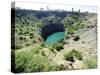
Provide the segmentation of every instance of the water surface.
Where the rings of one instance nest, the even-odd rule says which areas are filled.
[[[47,38],[45,42],[45,43],[49,45],[57,43],[59,40],[64,39],[64,34],[66,33],[62,32],[56,32],[54,33],[47,37]]]

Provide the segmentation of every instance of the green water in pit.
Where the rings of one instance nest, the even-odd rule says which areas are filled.
[[[45,40],[45,44],[49,45],[57,43],[59,40],[64,39],[65,32],[57,32],[55,33],[54,33],[47,37],[46,42]]]

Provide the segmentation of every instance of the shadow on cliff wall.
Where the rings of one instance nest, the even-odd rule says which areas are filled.
[[[55,23],[55,24],[46,25],[42,27],[41,31],[41,35],[44,40],[45,41],[49,35],[50,35],[57,32],[64,32],[65,31],[64,26],[63,24],[59,24]]]

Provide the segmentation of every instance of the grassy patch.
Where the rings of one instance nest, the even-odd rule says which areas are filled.
[[[60,69],[64,70],[63,69],[61,66],[55,65],[49,60],[45,57],[43,56],[39,53],[40,51],[43,47],[41,45],[37,46],[38,47],[31,49],[33,50],[27,51],[16,51],[15,54],[15,71],[16,73],[25,72],[36,72],[49,71],[62,70]],[[14,64],[14,61],[12,61],[12,64]],[[12,59],[14,57],[12,54]]]
[[[86,68],[90,69],[97,68],[97,59],[95,58],[88,58],[84,60],[85,69]]]

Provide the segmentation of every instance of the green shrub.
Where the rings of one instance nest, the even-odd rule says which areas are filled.
[[[63,44],[57,43],[58,44],[54,45],[56,50],[59,51],[62,49],[63,49]]]
[[[49,61],[44,57],[40,55],[34,55],[31,60],[32,61],[29,61],[26,67],[25,73],[26,72],[40,72],[49,70]]]
[[[46,60],[48,59],[39,54],[36,53],[38,52],[33,52],[33,50],[29,52],[17,52],[16,55],[16,59],[15,63],[16,61],[16,65],[15,69],[17,73],[22,72],[37,72],[48,71],[52,71],[54,67],[52,65],[49,60]]]
[[[72,54],[65,53],[67,54],[64,55],[64,59],[68,61],[74,62],[74,58]]]
[[[15,47],[15,49],[20,49],[24,47],[20,44],[16,44]]]
[[[33,33],[28,34],[31,36],[33,36]]]
[[[49,46],[49,50],[53,52],[54,54],[55,52],[54,48],[55,50],[54,46],[53,48],[54,45],[53,46]]]
[[[68,34],[74,34],[74,30],[75,32],[74,28],[70,27],[68,29]]]
[[[31,52],[35,54],[38,54],[42,48],[41,46],[37,46],[37,47],[32,49]]]
[[[43,65],[36,62],[35,64],[34,61],[33,62],[28,64],[26,69],[25,72],[39,72],[43,71],[44,66]]]
[[[87,66],[85,67],[90,69],[97,68],[97,61],[95,57],[95,59],[93,58],[89,58],[84,60],[84,65]]]
[[[63,43],[64,41],[64,39],[62,39],[57,42],[59,43]]]
[[[22,32],[24,30],[20,29],[18,30]]]
[[[36,47],[38,48],[35,48],[31,50],[28,52],[16,52],[15,57],[15,70],[17,73],[22,72],[31,72],[36,70],[37,72],[42,69],[39,68],[43,65],[39,64],[39,61],[41,64],[42,58],[40,61],[39,57],[36,58],[32,56],[37,55],[38,55],[40,47]],[[33,70],[34,67],[35,70]],[[44,59],[43,61],[45,62]],[[34,59],[34,63],[33,61]],[[37,60],[37,58],[38,58],[38,59]],[[36,60],[36,61],[35,62],[35,60]],[[32,64],[32,62],[33,62],[33,63]],[[35,65],[36,65],[36,66],[35,67]]]
[[[43,51],[40,53],[44,56],[46,56],[45,52]]]
[[[26,44],[24,45],[26,46],[30,46],[30,44],[28,43]]]
[[[22,52],[20,53],[16,53],[15,56],[15,72],[17,73],[24,72],[26,68],[28,57],[26,56],[28,56],[26,52]]]
[[[27,31],[25,31],[24,34],[29,34],[29,32]]]
[[[39,54],[39,49],[40,51],[42,47],[40,46],[39,46],[35,48],[27,52],[28,51],[24,51],[20,52],[22,51],[18,52],[16,50],[15,59],[15,63],[16,67],[15,65],[15,71],[16,73],[25,72],[35,72],[50,71],[56,71],[63,70],[67,69],[63,67],[63,65],[58,66],[60,65],[55,65],[45,57]],[[12,63],[14,63],[13,58],[12,56]]]
[[[20,31],[18,34],[19,35],[23,35],[23,32]]]
[[[46,47],[45,43],[41,43],[42,48],[43,47]]]
[[[36,43],[38,41],[34,40],[33,39],[33,43]]]
[[[74,59],[82,60],[82,56],[81,53],[76,50],[73,50],[64,54],[64,59],[68,61],[74,62]]]
[[[30,36],[30,40],[31,39],[34,37]]]
[[[55,43],[57,44],[53,44],[50,46],[50,50],[52,50],[56,49],[57,51],[61,51],[59,50],[63,49],[63,44],[61,43]]]
[[[61,71],[68,69],[63,66],[65,65],[58,65],[54,64],[54,65],[49,66],[49,71],[60,71],[63,70]]]
[[[81,38],[79,36],[75,36],[73,40],[76,41],[77,41]]]
[[[42,42],[42,39],[40,38],[37,39],[41,42]]]
[[[49,49],[52,51],[54,51],[55,48],[57,51],[61,51],[59,50],[63,49],[63,43],[55,43],[57,44],[53,44],[49,46]]]
[[[30,38],[30,39],[34,38],[34,37],[33,33],[31,33],[29,34]]]
[[[64,38],[69,39],[70,39],[70,36],[67,36]]]
[[[26,41],[27,40],[25,36],[20,36],[19,39],[22,40]]]
[[[18,38],[21,40],[25,39],[21,36]]]

